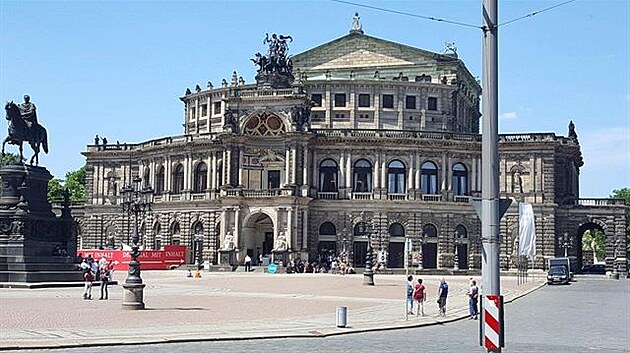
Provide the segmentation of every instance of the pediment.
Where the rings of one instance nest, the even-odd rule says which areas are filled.
[[[390,66],[413,65],[414,62],[409,61],[365,49],[359,49],[319,65],[312,68],[314,70],[321,70],[341,68],[347,68],[361,66],[361,67]]]

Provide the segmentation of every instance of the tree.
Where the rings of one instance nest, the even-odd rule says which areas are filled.
[[[68,188],[71,194],[70,201],[85,201],[86,197],[85,187],[86,169],[84,166],[76,170],[67,172],[65,176],[65,180],[55,179],[50,180],[48,186],[48,200],[50,201],[63,199],[63,193],[66,188]]]
[[[582,237],[582,250],[589,251],[593,251],[594,259],[595,263],[602,261],[605,257],[605,236],[603,232],[599,229],[596,228],[592,230],[586,230]]]
[[[623,199],[626,207],[625,209],[626,223],[626,252],[630,254],[630,188],[624,187],[625,188],[617,189],[613,190],[611,197]]]
[[[0,165],[16,164],[20,163],[20,158],[17,154],[9,153],[5,153],[5,154],[0,156]]]

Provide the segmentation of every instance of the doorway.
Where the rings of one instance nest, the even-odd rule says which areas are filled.
[[[361,242],[355,241],[353,245],[353,262],[355,269],[360,267],[364,267],[365,265],[365,259],[367,252],[367,242]]]
[[[423,264],[424,269],[437,269],[437,243],[424,243],[422,246]]]
[[[457,253],[458,259],[457,257],[458,265],[459,269],[468,269],[468,248],[467,244],[458,244],[457,247],[458,255]]]
[[[389,250],[387,265],[390,268],[400,268],[404,267],[404,243],[400,242],[389,242],[388,252]]]

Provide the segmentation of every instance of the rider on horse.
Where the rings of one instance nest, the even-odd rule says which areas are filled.
[[[35,136],[34,135],[34,131],[33,127],[37,125],[37,120],[36,107],[34,103],[30,102],[30,95],[24,95],[24,102],[19,105],[20,113],[26,124],[27,128],[26,135],[28,138],[28,140],[33,140]]]

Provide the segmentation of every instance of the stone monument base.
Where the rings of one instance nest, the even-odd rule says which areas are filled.
[[[223,249],[219,251],[219,266],[215,269],[220,272],[231,272],[235,270],[237,266],[236,265],[235,250],[231,249]]]
[[[143,290],[146,284],[140,283],[134,283],[128,284],[126,283],[121,286],[124,288],[124,296],[122,305],[124,310],[141,310],[145,309],[145,305],[143,301]]]

